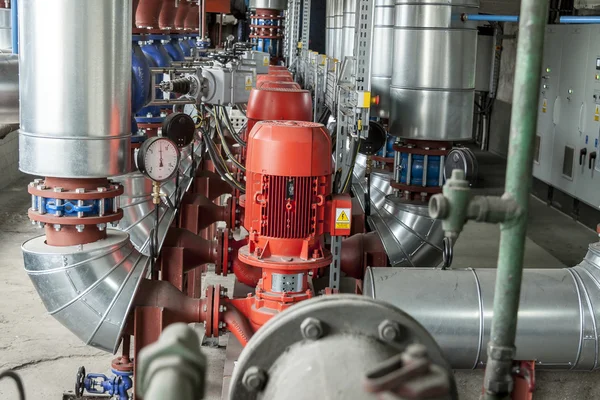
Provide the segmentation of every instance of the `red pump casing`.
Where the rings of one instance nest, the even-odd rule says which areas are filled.
[[[314,294],[308,280],[309,272],[328,266],[333,260],[331,252],[324,247],[323,240],[325,234],[346,236],[350,234],[350,220],[341,225],[334,220],[342,209],[347,215],[351,215],[351,201],[349,195],[332,196],[332,177],[331,140],[324,126],[313,122],[291,121],[264,121],[256,124],[249,136],[247,147],[245,211],[244,226],[249,233],[247,245],[240,248],[238,252],[239,261],[248,266],[263,269],[254,296],[231,301],[248,318],[253,329],[257,329],[278,313],[298,302],[311,298]]]
[[[294,82],[272,81],[262,81],[257,83],[256,88],[259,89],[271,89],[275,88],[296,89],[302,89],[300,85],[298,83]]]
[[[259,82],[268,81],[278,81],[289,82],[293,82],[293,77],[292,79],[291,74],[283,75],[261,74],[263,75],[258,75],[257,80],[257,85]]]
[[[248,119],[247,124],[247,132],[251,132],[256,123],[260,121],[275,120],[312,121],[312,98],[309,91],[300,89],[278,88],[263,88],[259,89],[253,89],[250,94],[247,109],[246,115]]]

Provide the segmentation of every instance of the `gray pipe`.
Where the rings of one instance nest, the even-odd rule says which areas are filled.
[[[19,124],[19,70],[18,57],[11,54],[0,54],[0,125],[9,124]]]
[[[598,329],[600,325],[600,242],[589,245],[588,253],[580,264],[570,269],[524,269],[518,318],[516,345],[517,351],[516,360],[535,360],[537,369],[590,370],[598,369],[600,361],[600,346]],[[489,340],[496,273],[496,269],[472,269],[458,270],[373,268],[367,271],[364,286],[364,295],[388,302],[399,307],[421,323],[434,337],[443,350],[454,369],[472,369],[484,366],[487,358],[485,345]]]
[[[131,67],[131,1],[115,0],[90,1],[72,0],[22,0],[20,4],[21,42],[19,60],[22,83],[20,87],[21,103],[20,170],[33,175],[69,178],[100,178],[128,173],[130,165],[131,108],[130,103]],[[48,46],[57,42],[61,46]]]
[[[354,51],[356,27],[356,20],[357,0],[343,0],[342,24],[342,50],[341,61],[346,57],[351,57],[354,55]]]

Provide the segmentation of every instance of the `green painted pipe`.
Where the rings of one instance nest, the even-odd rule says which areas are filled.
[[[501,234],[491,333],[491,339],[488,345],[488,362],[485,373],[484,384],[485,392],[484,399],[490,400],[504,399],[512,390],[512,368],[517,320],[523,265],[529,199],[532,180],[532,171],[537,119],[537,111],[542,64],[544,39],[548,8],[548,2],[537,0],[522,0],[521,6],[515,80],[509,148],[504,198],[512,199],[520,209],[519,217],[501,225]]]

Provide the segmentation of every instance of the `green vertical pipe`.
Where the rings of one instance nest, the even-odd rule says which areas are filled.
[[[488,345],[488,364],[486,368],[484,386],[486,400],[504,399],[512,390],[512,378],[511,373],[514,351],[526,235],[528,207],[532,178],[534,146],[537,124],[537,113],[542,64],[544,39],[548,8],[548,1],[534,0],[522,0],[521,5],[516,66],[508,158],[504,198],[512,198],[517,204],[520,210],[519,217],[501,225],[501,233],[491,332],[491,339]]]

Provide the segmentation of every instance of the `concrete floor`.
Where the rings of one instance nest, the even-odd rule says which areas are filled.
[[[29,200],[26,190],[27,180],[21,180],[0,193],[0,277],[0,370],[11,368],[16,370],[25,381],[28,400],[59,400],[64,392],[73,388],[78,366],[85,365],[88,372],[108,373],[112,355],[85,346],[50,316],[46,311],[23,269],[20,243],[41,233],[31,226],[26,216]],[[589,243],[598,239],[596,233],[532,198],[525,266],[533,268],[549,268],[575,265],[582,259]],[[496,266],[499,232],[497,227],[470,223],[457,244],[454,265],[462,267],[492,268]],[[600,376],[595,373],[540,373],[538,375],[538,388],[535,399],[585,399],[600,398]],[[210,362],[207,399],[220,399],[222,376],[227,338],[221,338],[218,347],[205,347]],[[478,192],[489,194],[500,194],[503,183],[504,162],[495,156],[482,155],[481,159],[486,189]],[[481,389],[482,371],[461,371],[456,374],[462,399],[477,399]],[[13,383],[3,380],[0,384],[0,399],[17,399]],[[214,278],[221,283],[231,285],[231,279]]]

